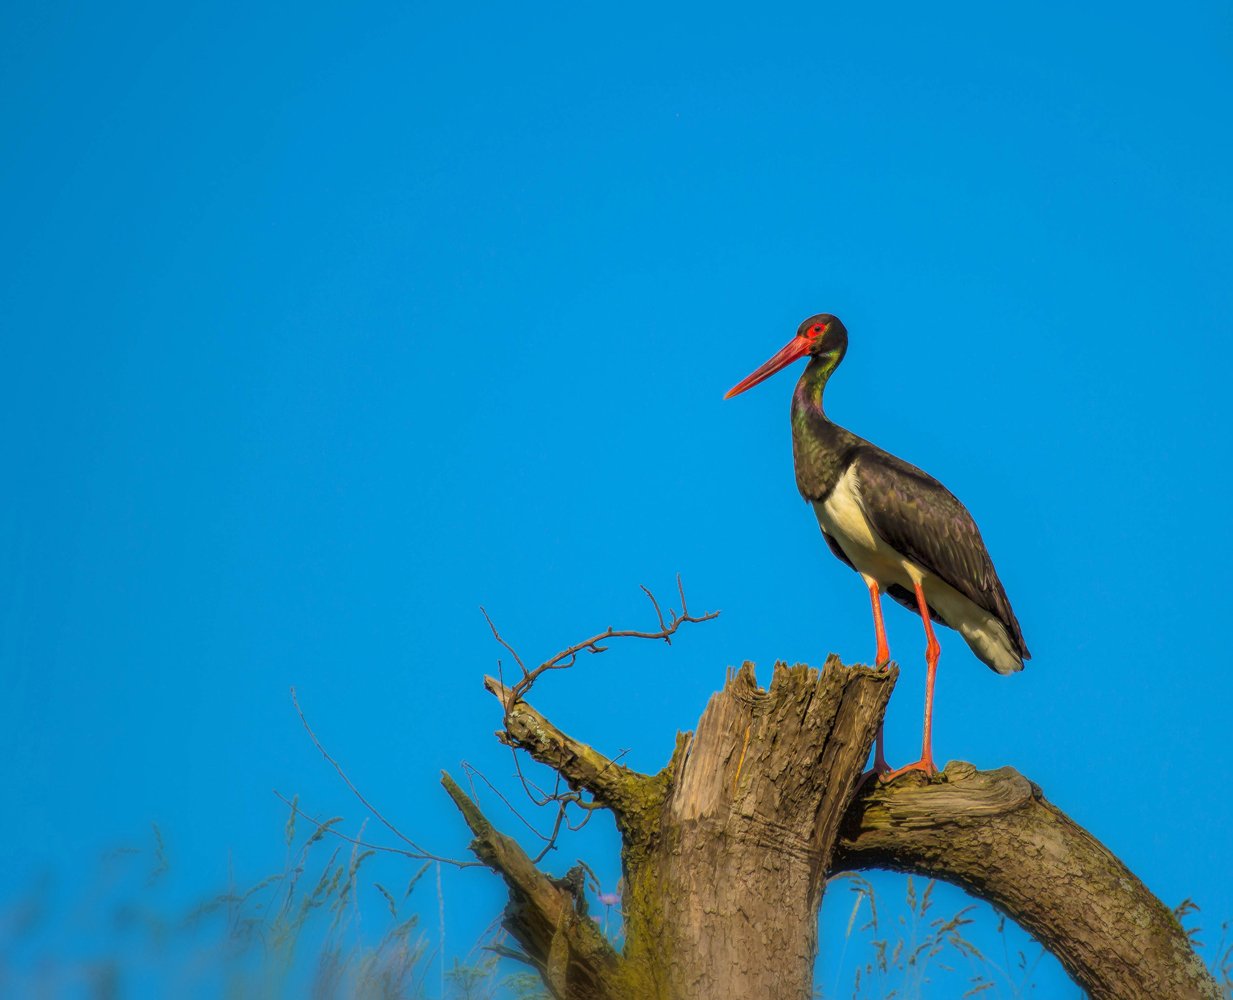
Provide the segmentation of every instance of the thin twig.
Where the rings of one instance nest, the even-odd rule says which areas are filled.
[[[555,849],[555,842],[559,834],[561,823],[565,816],[567,807],[567,803],[561,802],[559,808],[551,837],[548,840],[540,854],[535,857],[531,863],[538,864],[551,850]]]
[[[581,652],[588,652],[594,655],[605,651],[610,647],[599,644],[605,640],[623,638],[662,639],[671,646],[671,636],[685,623],[698,623],[716,618],[722,612],[716,611],[696,616],[689,614],[679,573],[676,580],[683,610],[679,615],[670,607],[668,619],[665,619],[657,600],[647,587],[640,587],[652,602],[660,628],[658,632],[646,632],[635,630],[616,630],[609,626],[606,630],[560,652],[529,672],[512,646],[501,636],[485,610],[480,609],[498,642],[514,656],[523,672],[523,677],[513,688],[506,705],[507,712],[530,688],[542,673],[548,670],[563,669],[573,666]]]
[[[551,795],[538,786],[535,782],[525,777],[522,772],[518,760],[517,753],[518,747],[511,743],[510,747],[514,762],[517,776],[523,784],[524,791],[536,806],[543,806],[548,804],[551,800]],[[543,801],[537,801],[528,787],[528,784],[536,790],[543,797]]]
[[[501,800],[517,818],[542,840],[548,841],[550,839],[542,834],[524,817],[518,811],[503,794],[500,790],[495,787],[484,774],[464,760],[461,765],[468,776],[477,775]],[[474,785],[472,780],[472,796],[478,803],[478,798],[474,791]]]
[[[496,640],[511,653],[522,670],[525,677],[528,673],[524,664],[517,652],[507,641],[502,638],[483,606],[480,606],[481,613],[483,614]]]
[[[291,694],[293,705],[312,741],[327,762],[331,764],[346,785],[363,805],[384,825],[396,836],[414,849],[415,856],[455,864],[464,864],[459,862],[436,856],[425,850],[401,832],[367,801],[363,795],[350,780],[340,766],[325,749],[307,722],[306,718],[298,703],[295,687],[291,687]]]
[[[601,808],[598,804],[578,802],[576,804],[582,807],[586,810],[586,814],[580,823],[575,826],[569,822],[568,815],[565,821],[568,829],[572,832],[578,832],[590,821],[596,809]]]
[[[460,861],[422,851],[410,851],[372,843],[349,837],[330,826],[326,828],[326,832],[344,841],[363,848],[394,854],[414,860],[437,861],[463,868],[483,865],[476,861]],[[297,815],[320,827],[324,825],[301,810],[297,807],[293,807]],[[275,796],[289,806],[293,805],[291,801],[274,789]]]

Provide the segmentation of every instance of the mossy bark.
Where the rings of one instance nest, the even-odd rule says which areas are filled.
[[[847,810],[834,862],[839,868],[878,868],[917,873],[959,885],[976,897],[991,901],[1051,951],[1092,1000],[1201,1000],[1219,1000],[1221,995],[1173,914],[1100,842],[1045,799],[1041,789],[1010,767],[982,773],[969,763],[952,761],[932,782],[920,775],[907,775],[888,786],[866,786]]]
[[[1172,914],[1099,843],[1044,800],[1038,788],[1009,768],[986,773],[956,762],[932,782],[911,773],[886,786],[859,780],[898,671],[844,666],[832,655],[821,670],[776,664],[768,691],[757,687],[752,664],[746,662],[711,699],[694,733],[679,734],[669,764],[655,776],[628,770],[568,736],[492,677],[484,682],[505,708],[505,728],[495,735],[558,771],[573,790],[584,789],[613,814],[623,841],[625,949],[618,955],[589,916],[577,882],[540,873],[515,841],[497,832],[448,775],[443,781],[475,834],[472,851],[504,878],[511,892],[503,923],[558,1000],[806,1000],[811,997],[818,910],[827,875],[845,868],[878,867],[910,871],[952,882],[1005,910],[1050,949],[1094,1000],[1175,1000],[1219,996]]]
[[[583,788],[614,814],[623,842],[625,949],[620,957],[598,945],[575,897],[534,868],[518,846],[495,831],[447,777],[447,786],[475,832],[474,852],[504,877],[512,892],[504,923],[556,997],[636,1000],[809,998],[816,947],[817,912],[842,814],[859,780],[898,670],[846,667],[832,656],[822,670],[776,664],[769,690],[758,688],[752,663],[745,663],[711,699],[694,734],[679,734],[669,765],[651,777],[612,763],[591,748],[568,737],[492,677],[485,684],[504,705],[506,728],[496,735],[559,771],[574,789]]]

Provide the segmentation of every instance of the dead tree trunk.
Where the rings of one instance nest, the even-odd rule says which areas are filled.
[[[818,909],[828,874],[843,867],[880,867],[911,871],[953,882],[1006,910],[1046,945],[1095,1000],[1162,1000],[1219,996],[1172,915],[1104,848],[1045,801],[1036,788],[1009,769],[981,776],[969,765],[954,765],[931,783],[907,775],[884,789],[868,784],[853,798],[898,671],[846,666],[831,655],[822,670],[776,664],[769,690],[761,690],[747,661],[711,699],[694,734],[679,734],[669,765],[653,777],[631,771],[567,736],[501,683],[485,679],[506,713],[498,739],[526,751],[614,814],[622,842],[626,947],[619,955],[588,916],[580,879],[554,879],[539,871],[516,842],[496,831],[448,775],[443,782],[474,832],[473,852],[504,878],[511,893],[503,923],[556,998],[608,1000],[804,1000],[812,996]]]
[[[822,670],[776,665],[769,692],[758,688],[752,664],[746,663],[711,700],[694,735],[680,734],[670,762],[657,776],[644,776],[613,763],[566,736],[495,680],[485,682],[506,708],[506,729],[496,735],[559,771],[576,788],[584,788],[614,814],[622,837],[627,945],[619,959],[577,907],[576,899],[534,869],[516,845],[491,831],[456,786],[447,785],[473,827],[476,854],[504,876],[512,891],[505,924],[558,997],[632,1000],[678,998],[720,999],[810,997],[819,904],[840,820],[861,773],[896,673],[845,667],[833,656]]]

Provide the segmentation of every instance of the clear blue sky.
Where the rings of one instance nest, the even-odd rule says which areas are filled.
[[[874,640],[861,581],[830,555],[793,483],[787,410],[795,369],[726,404],[721,394],[781,346],[807,314],[831,310],[849,326],[852,347],[827,396],[834,419],[942,479],[977,517],[1035,656],[1021,675],[997,677],[943,631],[935,754],[1023,771],[1172,904],[1194,895],[1214,917],[1233,918],[1229,607],[1230,320],[1233,315],[1233,14],[1228,4],[938,5],[748,7],[705,5],[7,5],[0,15],[0,740],[4,892],[45,864],[70,873],[160,823],[186,896],[224,877],[227,849],[254,876],[281,854],[282,790],[323,811],[361,816],[307,742],[287,697],[293,684],[320,735],[371,797],[438,851],[463,854],[467,834],[436,783],[464,757],[499,778],[510,765],[490,736],[500,718],[479,684],[498,657],[477,605],[533,660],[604,626],[648,623],[641,583],[667,596],[679,571],[695,606],[725,612],[674,645],[619,648],[540,685],[537,701],[563,728],[646,771],[659,768],[732,663],[871,658]],[[891,762],[916,759],[924,653],[919,620],[887,602],[891,653],[905,668],[886,721]],[[460,927],[500,905],[497,880],[473,870],[448,880]],[[577,848],[615,879],[615,836],[609,824]]]

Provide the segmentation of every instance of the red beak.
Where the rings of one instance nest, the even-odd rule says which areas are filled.
[[[766,379],[809,353],[811,342],[807,337],[797,336],[765,363],[726,393],[725,400],[743,392]]]

